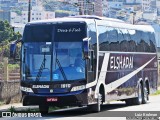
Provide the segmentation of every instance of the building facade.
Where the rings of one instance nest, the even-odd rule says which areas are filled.
[[[103,16],[102,11],[102,0],[78,0],[79,12],[80,15],[92,15]]]
[[[46,19],[50,19],[55,18],[55,12],[45,11],[44,11],[42,7],[40,7],[36,6],[32,8],[31,13],[30,21],[42,20]],[[20,16],[19,17],[16,13],[12,12],[11,15],[11,23],[17,23],[24,24],[28,23],[28,11],[22,11],[22,15]]]

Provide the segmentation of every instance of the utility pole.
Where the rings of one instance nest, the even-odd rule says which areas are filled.
[[[133,24],[135,24],[135,17],[136,13],[134,11],[133,13]]]
[[[28,22],[30,22],[31,14],[31,0],[28,0]]]
[[[135,18],[136,12],[132,11],[131,14],[132,12],[132,24],[135,24]]]

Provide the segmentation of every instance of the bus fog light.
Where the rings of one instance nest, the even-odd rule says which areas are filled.
[[[82,90],[86,88],[85,85],[80,85],[82,86],[76,86],[71,89],[72,93],[74,91],[77,91]]]

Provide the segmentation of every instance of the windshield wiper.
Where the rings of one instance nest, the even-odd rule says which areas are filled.
[[[55,49],[56,57],[56,61],[58,65],[64,79],[65,80],[67,80],[67,78],[64,71],[58,58],[57,57],[57,51]]]
[[[45,56],[45,52],[44,54],[44,58],[41,65],[36,77],[35,81],[39,81],[40,78],[42,74],[43,69],[45,68],[45,63],[46,59]]]
[[[56,60],[56,61],[58,65],[64,79],[65,80],[67,80],[67,78],[63,69],[57,57]]]

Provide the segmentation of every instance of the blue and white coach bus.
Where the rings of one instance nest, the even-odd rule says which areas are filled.
[[[32,22],[28,23],[25,27],[22,40],[16,42],[11,45],[11,56],[15,57],[16,45],[18,42],[22,42],[20,62],[21,61],[21,87],[23,102],[23,106],[34,105],[39,105],[40,112],[47,113],[50,106],[88,106],[91,111],[99,112],[102,104],[109,101],[116,100],[124,101],[128,104],[145,104],[149,98],[149,94],[155,92],[157,89],[157,78],[158,80],[156,46],[154,30],[150,25],[131,25],[119,20],[108,18],[104,18],[93,16],[74,16],[76,17],[59,18],[48,20]]]

